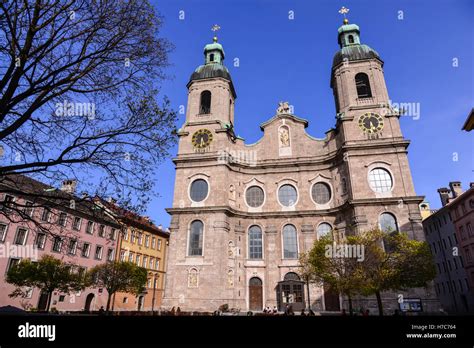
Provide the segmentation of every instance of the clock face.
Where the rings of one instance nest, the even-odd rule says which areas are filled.
[[[192,139],[192,143],[194,147],[198,149],[202,149],[208,147],[212,141],[213,137],[213,136],[210,130],[206,129],[199,129],[193,134]]]
[[[359,126],[363,132],[370,134],[374,134],[380,132],[383,128],[384,124],[383,123],[383,118],[379,115],[375,113],[366,113],[359,117]]]

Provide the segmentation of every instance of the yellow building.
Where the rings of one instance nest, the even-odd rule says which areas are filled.
[[[122,225],[122,233],[117,245],[116,259],[119,261],[129,261],[147,269],[148,275],[146,289],[143,293],[136,295],[129,293],[116,293],[113,298],[112,307],[114,311],[148,311],[157,310],[161,305],[164,289],[164,282],[166,266],[165,263],[169,241],[169,232],[164,230],[161,226],[157,226],[147,217],[143,217],[129,211],[122,209],[110,202],[106,202],[105,205],[109,213],[115,217]]]
[[[432,211],[430,208],[429,202],[425,201],[424,201],[418,206],[420,207],[420,211],[422,219],[423,220],[424,220],[431,215],[432,215]]]

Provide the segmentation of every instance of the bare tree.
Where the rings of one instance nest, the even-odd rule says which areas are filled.
[[[158,100],[159,83],[165,78],[164,69],[168,64],[167,56],[173,46],[159,35],[162,19],[147,0],[114,1],[106,0],[42,0],[8,1],[0,0],[0,153],[1,157],[0,180],[4,180],[13,174],[26,174],[54,186],[66,178],[77,178],[89,197],[111,195],[120,203],[138,209],[148,202],[153,185],[151,173],[168,154],[168,150],[176,141],[175,128],[176,115],[167,99]]]

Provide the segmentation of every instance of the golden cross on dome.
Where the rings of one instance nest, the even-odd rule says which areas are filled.
[[[338,12],[344,16],[343,24],[344,22],[344,24],[348,24],[348,19],[347,21],[346,15],[349,11],[349,9],[343,6]]]
[[[214,33],[213,41],[216,42],[217,42],[217,39],[216,32],[220,30],[221,28],[218,24],[214,24],[211,29]]]

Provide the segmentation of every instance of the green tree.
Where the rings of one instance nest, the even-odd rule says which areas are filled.
[[[383,306],[380,294],[384,291],[397,291],[424,286],[435,277],[436,273],[429,248],[426,242],[414,240],[410,240],[405,233],[385,233],[377,229],[373,229],[352,238],[353,242],[364,246],[365,254],[364,261],[359,264],[358,270],[361,276],[362,281],[360,291],[364,295],[375,295],[377,300],[379,315],[383,315]]]
[[[23,260],[9,270],[6,276],[6,282],[15,285],[16,289],[8,296],[13,297],[25,297],[27,289],[34,287],[38,288],[43,292],[48,294],[48,299],[46,309],[49,312],[52,294],[55,290],[67,293],[83,290],[86,286],[84,279],[80,274],[71,271],[73,266],[49,255],[43,255],[39,262],[34,262],[28,259]]]
[[[89,271],[87,276],[89,284],[96,287],[101,287],[106,289],[108,293],[107,306],[107,313],[110,309],[111,299],[116,292],[123,292],[132,293],[137,295],[145,290],[145,287],[147,279],[147,273],[146,269],[138,266],[130,262],[123,262],[116,261],[96,266]]]
[[[343,245],[334,243],[331,236],[324,236],[315,242],[312,248],[307,254],[303,254],[300,259],[301,273],[302,277],[307,281],[327,284],[337,292],[347,296],[349,301],[349,309],[352,314],[352,298],[358,291],[361,285],[361,273],[358,266],[358,260],[354,257],[342,257],[336,253],[338,247]],[[343,244],[350,246],[355,243],[353,239],[349,238]]]

